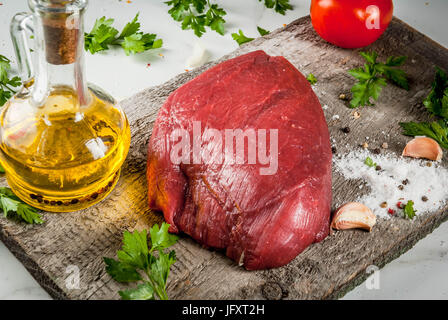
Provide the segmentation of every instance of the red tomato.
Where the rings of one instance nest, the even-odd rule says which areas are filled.
[[[343,48],[358,48],[367,46],[377,40],[387,28],[393,16],[393,5],[392,0],[312,0],[311,7],[311,16],[313,27],[322,38],[331,43]]]

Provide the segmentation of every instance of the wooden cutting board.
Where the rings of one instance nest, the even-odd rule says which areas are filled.
[[[256,49],[265,50],[269,55],[283,55],[304,74],[313,73],[319,81],[314,89],[322,105],[329,105],[325,111],[331,134],[339,153],[348,152],[364,142],[366,135],[379,143],[386,142],[390,145],[389,152],[400,153],[408,139],[400,134],[399,121],[426,120],[427,113],[420,102],[427,93],[433,78],[435,64],[448,70],[448,50],[439,45],[397,19],[393,20],[387,31],[370,49],[377,51],[381,60],[390,55],[405,55],[409,58],[404,68],[410,77],[411,90],[407,92],[391,85],[384,89],[380,100],[375,107],[362,109],[362,119],[354,120],[345,102],[337,98],[342,93],[348,93],[354,81],[346,71],[363,63],[357,51],[337,48],[320,39],[311,26],[310,17],[303,17],[285,27],[253,41],[220,60],[193,71],[181,74],[164,84],[143,91],[121,103],[131,123],[132,137],[131,148],[117,187],[108,198],[97,205],[81,212],[57,214],[44,213],[45,224],[41,226],[29,226],[0,218],[0,238],[52,297],[63,299],[118,299],[117,291],[128,287],[115,282],[106,274],[102,256],[115,257],[116,250],[121,246],[123,230],[144,229],[162,221],[162,215],[149,210],[146,204],[146,187],[145,174],[147,145],[157,112],[171,92],[216,63]],[[371,265],[382,266],[401,255],[448,218],[448,214],[445,209],[422,215],[412,222],[399,218],[379,221],[371,233],[356,230],[339,232],[319,243],[311,246],[285,267],[270,270],[249,272],[239,267],[220,252],[206,250],[187,237],[183,237],[175,247],[178,259],[169,278],[168,293],[171,299],[332,299],[340,297],[367,278],[366,268]],[[333,177],[334,204],[353,200],[360,192],[357,181],[348,181],[334,172]],[[65,285],[75,273],[79,267],[80,289],[71,289]],[[345,135],[339,128],[349,125],[352,133]],[[381,130],[391,135],[386,140]],[[340,121],[332,120],[334,115],[339,115]],[[372,148],[380,147],[373,143]]]

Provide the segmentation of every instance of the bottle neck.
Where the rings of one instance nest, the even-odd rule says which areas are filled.
[[[36,54],[36,67],[32,89],[32,99],[36,105],[43,105],[47,98],[55,90],[62,89],[73,91],[73,96],[77,98],[80,106],[88,104],[88,93],[85,78],[84,61],[83,10],[73,11],[69,13],[59,12],[55,13],[43,12],[35,12],[35,33],[34,31]]]

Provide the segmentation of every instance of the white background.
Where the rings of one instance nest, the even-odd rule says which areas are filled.
[[[129,3],[117,0],[91,0],[86,16],[86,29],[90,30],[96,18],[104,15],[116,19],[116,25],[120,28],[140,11],[140,21],[145,32],[155,33],[164,40],[163,50],[127,57],[121,50],[112,50],[102,54],[91,55],[87,53],[87,77],[89,81],[98,85],[113,95],[116,99],[121,100],[147,87],[163,83],[179,73],[184,72],[186,60],[191,53],[197,39],[191,31],[183,31],[177,23],[167,14],[168,8],[161,0],[133,0]],[[380,290],[368,290],[364,283],[347,295],[345,299],[431,299],[448,299],[448,223],[447,222],[405,254],[382,269],[380,273]],[[210,53],[212,59],[216,59],[236,49],[237,45],[232,39],[230,33],[242,29],[247,36],[257,37],[256,27],[260,26],[271,31],[309,13],[310,0],[290,0],[295,9],[283,16],[265,8],[256,0],[222,0],[218,1],[227,11],[226,36],[221,36],[213,32],[208,32],[199,40]],[[448,48],[447,20],[448,8],[448,0],[395,0],[395,15],[441,44]],[[0,243],[0,299],[49,299],[48,294],[41,288],[12,254]],[[9,23],[15,13],[28,10],[26,0],[0,0],[0,53],[13,59],[13,52],[9,34]]]

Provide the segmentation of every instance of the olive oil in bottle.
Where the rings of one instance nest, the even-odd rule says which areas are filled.
[[[111,97],[98,88],[85,85],[83,73],[83,45],[82,16],[87,0],[65,1],[30,0],[30,5],[34,13],[28,16],[20,15],[13,21],[12,29],[19,61],[22,61],[22,75],[28,78],[20,92],[5,104],[0,115],[0,161],[5,169],[8,183],[19,198],[33,206],[47,211],[62,212],[79,210],[90,206],[105,198],[113,189],[120,175],[120,169],[126,157],[130,142],[130,129],[126,116]],[[24,65],[27,58],[20,55],[27,50],[25,43],[19,39],[22,32],[18,26],[25,24],[27,19],[34,19],[34,38],[36,39],[37,67],[34,74]]]

